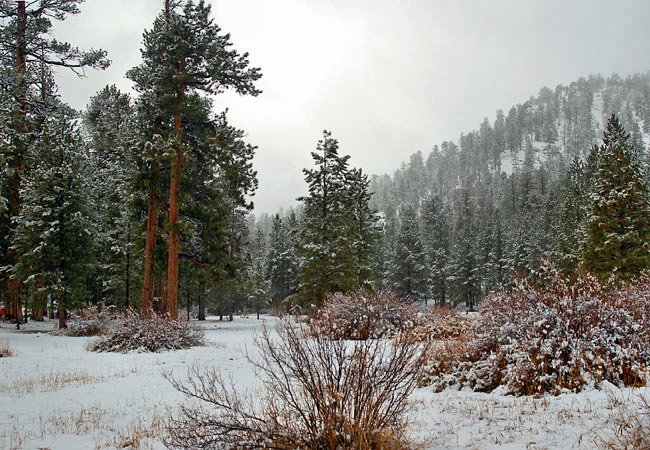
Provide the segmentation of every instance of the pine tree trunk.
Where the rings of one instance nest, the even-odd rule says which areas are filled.
[[[169,314],[171,319],[177,320],[178,296],[178,265],[179,239],[177,225],[179,215],[178,198],[178,188],[180,173],[181,152],[178,148],[176,151],[176,157],[172,165],[172,170],[170,183],[169,232],[168,276],[167,281]]]
[[[25,169],[25,144],[23,137],[26,131],[27,87],[25,78],[26,72],[26,32],[27,20],[25,2],[18,0],[17,5],[17,17],[15,63],[15,67],[18,77],[19,86],[16,95],[18,107],[17,113],[17,122],[15,142],[15,155],[11,163],[14,169],[9,181],[8,197],[10,226],[13,233],[12,219],[18,215],[21,209],[20,190]],[[6,309],[9,319],[16,320],[18,324],[23,320],[22,307],[20,300],[20,285],[18,280],[10,279],[7,284],[8,292]],[[10,256],[15,266],[20,263],[20,256],[15,250],[9,250]]]
[[[154,282],[153,276],[154,262],[154,254],[156,242],[156,236],[158,217],[158,202],[151,189],[149,193],[148,208],[147,225],[145,247],[145,258],[143,288],[143,301],[142,306],[143,312],[147,317],[151,313],[153,304]]]
[[[44,294],[39,292],[39,290],[42,286],[43,282],[42,283],[43,277],[41,274],[36,280],[35,287],[35,292],[33,296],[31,312],[31,316],[32,320],[39,321],[43,321],[45,312],[47,307],[47,300]]]
[[[131,256],[130,252],[131,234],[131,227],[129,222],[127,225],[126,254],[125,277],[125,307],[129,309],[130,303],[130,289],[131,267]]]
[[[58,325],[59,329],[63,329],[67,327],[67,313],[66,309],[63,305],[59,305],[58,310]]]
[[[206,319],[206,305],[205,296],[201,295],[199,299],[199,307],[198,320],[203,321],[207,320]]]
[[[169,229],[169,241],[168,274],[167,284],[169,315],[172,320],[178,320],[178,267],[179,239],[177,225],[179,217],[179,207],[178,203],[182,156],[182,147],[181,136],[182,126],[180,110],[183,100],[185,87],[183,83],[179,81],[176,98],[177,104],[177,113],[175,116],[175,123],[174,130],[177,141],[177,145],[175,157],[172,163],[170,181]],[[185,59],[182,57],[179,66],[179,73],[183,75],[185,68]]]
[[[233,316],[234,302],[233,289],[232,285],[229,289],[229,321],[233,322],[234,318]]]

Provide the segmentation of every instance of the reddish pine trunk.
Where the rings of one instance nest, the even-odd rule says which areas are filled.
[[[178,265],[179,239],[177,225],[179,216],[178,195],[178,187],[180,175],[181,151],[177,148],[175,160],[172,164],[172,171],[170,185],[169,226],[170,224],[169,239],[168,270],[168,281],[167,286],[168,292],[168,299],[167,297],[170,318],[174,320],[177,319],[178,297]]]
[[[168,278],[167,279],[167,303],[169,310],[169,315],[172,320],[178,320],[178,269],[179,239],[177,225],[179,217],[178,193],[180,180],[182,158],[181,137],[182,125],[180,111],[175,116],[175,125],[174,130],[177,141],[177,145],[175,157],[172,163],[170,181],[169,230]],[[179,110],[183,100],[185,87],[182,81],[178,83],[177,96],[177,107]],[[185,68],[185,59],[182,57],[179,66],[179,73],[183,75]]]
[[[43,278],[41,274],[37,279],[35,285],[35,291],[33,295],[33,305],[31,311],[31,316],[32,320],[39,321],[43,321],[47,306],[47,300],[45,295],[38,290],[42,287],[42,280]]]
[[[59,305],[58,310],[58,325],[59,329],[62,329],[67,327],[67,312],[64,306],[63,305]]]
[[[162,314],[167,313],[168,309],[167,304],[166,281],[162,275],[159,275],[156,282],[156,298],[158,299],[155,310],[157,312]]]
[[[231,286],[229,290],[229,321],[233,321],[234,319],[233,314],[234,304],[233,287]]]
[[[126,254],[125,277],[125,307],[129,309],[130,303],[130,289],[131,267],[131,255],[130,251],[131,237],[131,227],[129,222],[127,225],[127,237],[126,244],[127,242]]]
[[[145,261],[143,287],[143,303],[142,305],[143,313],[147,316],[151,314],[153,303],[154,278],[153,280],[154,258],[154,254],[156,242],[156,236],[158,217],[158,201],[154,196],[153,192],[150,190],[149,194],[147,223],[145,249]]]
[[[17,1],[17,22],[16,37],[15,66],[19,79],[20,86],[18,90],[16,99],[19,106],[17,113],[16,144],[16,153],[13,161],[14,171],[9,183],[9,188],[8,192],[10,223],[12,218],[18,216],[21,208],[20,189],[25,171],[25,163],[24,159],[25,147],[23,136],[26,131],[26,111],[27,107],[26,100],[27,86],[24,78],[26,71],[26,41],[25,37],[27,21],[25,1]],[[22,306],[20,300],[20,283],[12,278],[7,284],[8,292],[6,309],[8,318],[14,319],[19,323],[23,321]],[[15,265],[19,264],[20,256],[16,251],[10,250],[10,256]]]

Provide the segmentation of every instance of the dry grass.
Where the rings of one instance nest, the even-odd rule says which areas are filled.
[[[598,433],[595,443],[600,448],[615,450],[642,449],[646,450],[650,449],[650,397],[638,395],[634,398],[623,400],[614,396],[610,397],[610,407],[613,411],[608,421],[609,429],[603,432]]]
[[[0,340],[0,357],[7,357],[14,356],[14,354],[10,347],[8,340]]]
[[[228,350],[229,346],[225,343],[221,341],[210,341],[206,342],[206,346],[212,347],[219,350]]]
[[[103,408],[100,404],[96,404],[91,407],[81,407],[78,411],[69,412],[54,411],[47,415],[40,418],[34,429],[31,430],[14,422],[10,427],[0,431],[0,448],[11,450],[17,450],[25,448],[44,448],[34,446],[33,440],[46,440],[48,436],[61,435],[75,435],[79,436],[92,435],[95,449],[117,449],[124,448],[145,450],[154,448],[155,444],[152,440],[160,437],[165,431],[163,417],[168,416],[168,411],[155,406],[136,420],[125,424],[118,419],[122,416],[122,411],[114,411]]]
[[[500,447],[515,448],[564,448],[569,449],[602,448],[593,441],[598,432],[610,424],[611,407],[605,395],[587,396],[570,394],[563,399],[549,396],[538,398],[529,396],[517,397],[501,395],[451,391],[441,394],[420,391],[416,395],[416,411],[411,422],[413,435],[428,448],[462,448],[475,449]]]
[[[0,393],[11,394],[22,394],[38,392],[49,392],[56,391],[71,386],[79,386],[98,383],[105,382],[112,378],[125,377],[137,373],[137,368],[131,368],[133,369],[114,372],[109,375],[91,375],[85,370],[80,370],[75,372],[67,371],[53,371],[48,374],[42,374],[41,376],[16,380],[10,382],[0,383]]]
[[[25,445],[29,439],[29,433],[28,433],[14,421],[12,424],[6,427],[0,428],[0,448],[10,450],[20,450],[26,447]]]

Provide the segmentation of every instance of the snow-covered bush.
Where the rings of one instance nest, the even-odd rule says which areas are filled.
[[[56,330],[57,334],[64,334],[70,336],[96,336],[106,333],[110,325],[120,317],[120,313],[117,307],[113,306],[103,308],[93,305],[80,310],[75,313],[71,313],[64,329]]]
[[[503,385],[506,393],[528,395],[548,392],[557,394],[566,391],[579,391],[588,385],[597,385],[604,380],[619,386],[633,386],[644,385],[648,379],[650,363],[650,278],[646,273],[637,281],[623,287],[617,286],[613,281],[603,284],[595,277],[584,274],[570,278],[563,277],[553,270],[547,269],[541,276],[540,286],[526,279],[519,279],[512,289],[494,294],[481,303],[475,336],[469,341],[463,351],[456,352],[452,357],[433,360],[427,370],[426,381],[440,391],[449,386],[467,386],[477,391],[488,392]]]
[[[405,300],[390,292],[386,291],[375,293],[365,290],[359,290],[348,294],[338,293],[329,295],[323,303],[316,317],[311,321],[312,329],[317,333],[323,334],[335,339],[363,340],[393,335],[400,330],[413,327],[413,321],[417,314],[417,307],[409,301]]]
[[[156,352],[158,351],[187,348],[203,344],[203,331],[189,322],[181,320],[170,320],[164,315],[160,315],[153,312],[147,317],[141,311],[127,310],[123,317],[111,324],[106,334],[93,341],[89,345],[90,350],[95,351],[121,352],[138,351]]]
[[[256,369],[264,391],[262,395],[242,394],[232,385],[226,384],[216,369],[190,368],[188,378],[169,378],[175,388],[192,398],[203,400],[203,406],[181,406],[182,412],[168,422],[169,436],[164,444],[171,448],[263,449],[389,449],[408,448],[404,431],[404,414],[409,408],[408,397],[416,386],[427,354],[428,345],[410,340],[387,340],[371,339],[353,341],[335,340],[323,335],[313,333],[308,326],[285,318],[276,326],[277,336],[265,328],[256,343],[260,351],[260,360],[249,359]]]

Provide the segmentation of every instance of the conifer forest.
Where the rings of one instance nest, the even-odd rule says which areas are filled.
[[[248,133],[246,118],[229,112],[227,99],[249,96],[252,108],[265,97],[265,67],[219,24],[220,1],[160,0],[156,17],[141,34],[139,62],[124,73],[130,90],[115,80],[90,97],[81,111],[67,104],[56,82],[61,73],[74,74],[80,86],[122,56],[57,38],[57,24],[85,14],[84,0],[0,0],[0,364],[0,448],[273,448],[277,449],[518,448],[648,448],[650,444],[650,123],[650,73],[582,73],[565,83],[542,88],[513,105],[494,105],[495,112],[457,136],[430,143],[427,151],[404,147],[400,165],[385,175],[360,167],[352,146],[325,122],[304,151],[312,159],[302,170],[303,188],[294,201],[273,212],[259,208],[255,196],[264,189],[255,157],[266,145]]]

